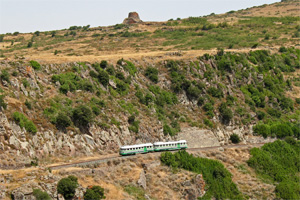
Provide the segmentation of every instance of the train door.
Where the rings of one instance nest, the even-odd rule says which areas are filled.
[[[144,149],[144,153],[147,153],[147,147],[145,145]]]
[[[179,150],[180,148],[180,143],[177,143],[177,146]]]

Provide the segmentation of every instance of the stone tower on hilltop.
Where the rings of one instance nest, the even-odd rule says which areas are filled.
[[[143,21],[139,18],[139,14],[136,12],[130,12],[127,19],[126,17],[123,22],[123,24],[133,24],[142,22]]]

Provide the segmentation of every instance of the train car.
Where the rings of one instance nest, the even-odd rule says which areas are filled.
[[[154,147],[154,151],[161,151],[172,150],[185,149],[187,148],[187,144],[186,140],[179,140],[181,141],[167,142],[155,142],[153,145]]]
[[[144,144],[132,145],[122,146],[120,149],[120,150],[119,154],[123,156],[126,155],[134,155],[140,153],[146,153],[154,151],[153,144],[149,143]]]

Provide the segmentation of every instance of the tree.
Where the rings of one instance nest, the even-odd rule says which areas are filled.
[[[96,200],[105,199],[106,197],[104,195],[104,189],[102,187],[98,186],[93,186],[92,188],[88,188],[84,194],[84,200]]]
[[[72,199],[75,195],[75,191],[78,186],[78,184],[77,177],[73,176],[69,176],[66,178],[64,178],[59,181],[57,187],[57,191],[58,193],[63,195],[66,200],[68,200]]]

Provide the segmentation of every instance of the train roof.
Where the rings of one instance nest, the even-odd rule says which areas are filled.
[[[182,143],[186,143],[186,140],[181,140],[177,141],[165,142],[155,142],[154,145],[158,145],[169,144],[173,144]]]
[[[130,145],[122,146],[119,148],[123,149],[130,148],[135,148],[147,146],[153,146],[153,144],[151,143],[146,143],[144,144]]]

